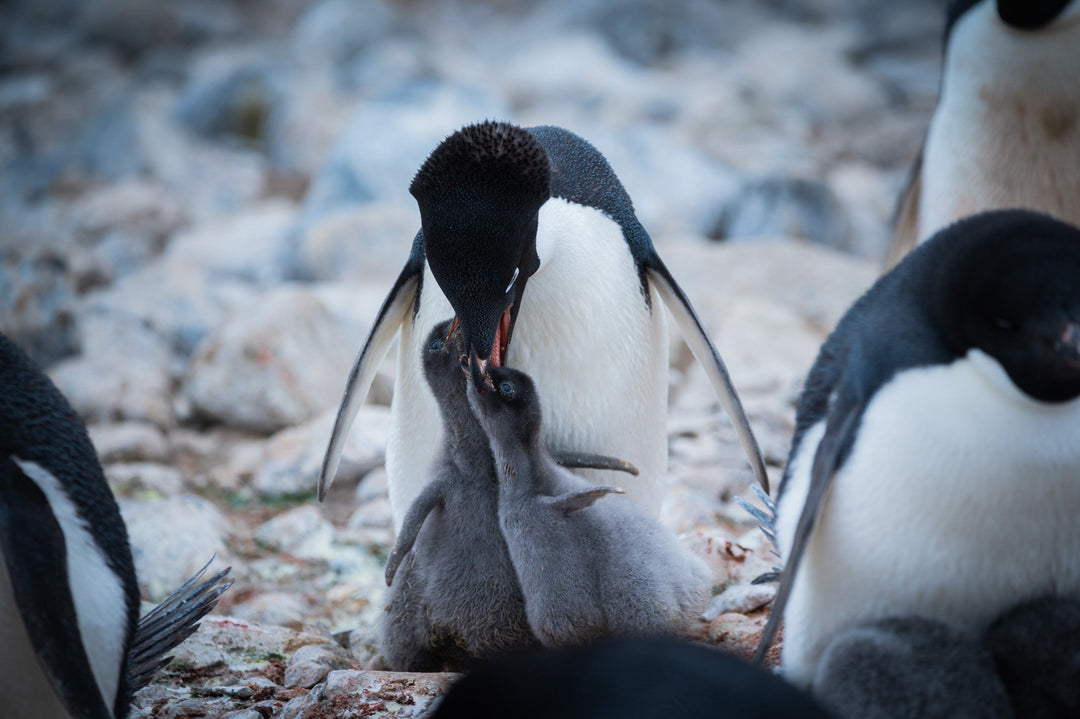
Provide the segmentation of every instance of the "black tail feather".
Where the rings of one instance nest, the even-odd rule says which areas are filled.
[[[128,656],[128,683],[133,692],[147,685],[158,671],[173,659],[165,655],[197,631],[199,621],[215,607],[220,597],[235,582],[233,578],[225,579],[232,568],[230,566],[200,584],[199,582],[214,558],[161,603],[140,620]]]

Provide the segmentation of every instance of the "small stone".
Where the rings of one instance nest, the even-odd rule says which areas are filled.
[[[167,497],[176,495],[183,491],[184,485],[183,478],[180,472],[174,468],[164,465],[146,462],[135,462],[131,463],[114,463],[105,466],[105,475],[116,495],[128,496],[140,492],[146,492]]]
[[[164,434],[157,426],[146,422],[125,422],[112,424],[93,424],[88,427],[89,435],[102,463],[125,462],[163,462],[169,458],[169,446]]]
[[[220,716],[220,719],[265,719],[265,716],[256,710],[250,708],[229,712]]]
[[[711,621],[722,614],[733,613],[747,614],[768,604],[775,596],[778,586],[774,584],[755,585],[747,584],[730,586],[721,594],[713,597],[702,617],[706,621]]]
[[[148,501],[119,500],[120,509],[128,530],[136,572],[142,592],[153,601],[161,601],[216,555],[218,564],[225,565],[228,556],[225,538],[229,531],[228,521],[215,506],[203,498],[191,495],[180,495],[164,499]]]
[[[318,507],[308,504],[288,511],[266,522],[257,529],[255,535],[256,541],[274,551],[290,553],[294,556],[306,558],[318,558],[326,556],[334,535],[334,526],[327,521]]]

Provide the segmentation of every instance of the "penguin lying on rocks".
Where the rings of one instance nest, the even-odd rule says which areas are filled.
[[[795,435],[777,505],[776,537],[787,565],[757,655],[761,658],[783,620],[783,672],[798,686],[810,685],[830,644],[847,629],[891,617],[918,617],[943,624],[973,640],[1014,608],[1036,599],[1080,600],[1080,380],[1080,229],[1029,210],[983,212],[943,229],[875,283],[847,312],[818,354],[798,404]],[[1031,637],[1034,646],[1056,630],[1048,623]]]
[[[957,0],[949,4],[940,97],[924,143],[898,207],[886,264],[892,267],[915,245],[954,220],[986,210],[1011,207],[1038,210],[1080,227],[1080,99],[1080,0]]]
[[[164,655],[195,631],[198,620],[210,611],[233,580],[225,581],[228,568],[201,584],[202,570],[140,622],[138,618],[139,592],[126,529],[83,423],[54,385],[10,339],[0,335],[0,668],[0,705],[5,719],[122,719],[128,715],[132,693],[148,683],[156,671],[171,659]]]
[[[460,670],[468,667],[474,659],[536,644],[525,617],[525,601],[498,522],[498,481],[488,440],[465,398],[470,368],[458,324],[448,320],[436,325],[428,335],[422,358],[423,371],[443,419],[442,446],[432,466],[432,478],[408,511],[386,565],[386,580],[391,589],[380,630],[382,655],[390,669],[408,671]],[[578,454],[573,457],[575,465],[637,471],[611,458]]]
[[[486,373],[492,385],[469,383],[468,398],[490,441],[498,480],[498,519],[525,597],[525,609],[531,629],[545,647],[584,644],[608,634],[653,635],[683,633],[703,608],[712,582],[705,562],[685,548],[652,515],[624,497],[606,497],[621,489],[594,485],[554,463],[541,444],[541,406],[536,387],[525,373],[511,368],[491,366]]]
[[[694,354],[701,361],[739,437],[760,484],[768,487],[763,460],[727,371],[686,296],[659,257],[650,238],[635,215],[630,198],[603,156],[585,140],[559,127],[523,128],[500,122],[487,122],[462,128],[440,144],[422,166],[409,188],[420,209],[421,227],[405,265],[389,293],[350,374],[318,482],[322,499],[337,469],[348,431],[381,361],[400,329],[400,345],[386,452],[386,467],[395,526],[399,529],[406,511],[427,482],[429,468],[438,448],[441,423],[437,405],[421,375],[421,346],[433,325],[452,314],[459,318],[474,372],[479,378],[487,366],[512,365],[531,374],[545,402],[544,445],[555,451],[603,452],[629,461],[642,470],[640,476],[624,478],[628,495],[656,514],[661,490],[657,481],[667,469],[668,333],[660,299],[672,314]]]
[[[590,646],[558,650],[533,650],[482,663],[451,687],[435,711],[435,719],[510,717],[518,719],[654,719],[661,716],[690,719],[828,719],[829,715],[814,700],[773,674],[705,645],[670,638],[607,638]]]

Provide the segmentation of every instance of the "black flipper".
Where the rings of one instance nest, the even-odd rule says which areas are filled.
[[[621,494],[625,493],[621,488],[609,486],[595,486],[581,490],[546,499],[545,501],[554,507],[568,513],[580,510],[590,506],[600,499],[610,494]]]
[[[16,602],[42,668],[72,719],[113,719],[111,704],[115,699],[102,697],[82,641],[67,572],[67,550],[63,532],[44,493],[9,456],[0,459],[0,545]]]
[[[413,502],[404,518],[393,549],[388,556],[385,571],[385,579],[387,586],[391,585],[400,563],[412,548],[418,534],[428,514],[438,505],[444,501],[441,483],[436,481],[428,484],[420,494]]]
[[[626,472],[634,477],[639,474],[638,468],[628,461],[605,455],[568,451],[549,452],[554,461],[561,466],[568,468],[585,468]]]
[[[165,655],[193,634],[198,628],[198,622],[215,607],[221,595],[233,585],[234,579],[225,579],[232,568],[230,566],[200,584],[199,582],[214,559],[212,556],[209,562],[168,597],[140,620],[128,656],[128,680],[132,693],[147,685],[158,671],[171,661],[173,657]]]
[[[352,423],[362,404],[377,370],[407,314],[413,308],[419,295],[424,267],[422,237],[419,233],[414,240],[410,255],[404,267],[384,300],[374,324],[350,372],[323,463],[318,482],[318,499],[322,501],[336,474]]]
[[[842,396],[829,414],[824,435],[815,453],[807,496],[797,523],[791,549],[785,561],[779,588],[774,599],[769,619],[764,629],[753,661],[760,664],[772,643],[782,621],[785,607],[797,577],[799,565],[807,547],[833,478],[849,453],[862,417],[864,406],[863,402],[845,402]]]
[[[656,288],[675,320],[687,344],[705,371],[719,399],[737,434],[759,484],[765,492],[769,493],[769,482],[762,454],[736,390],[723,361],[704,329],[688,298],[654,251],[646,260],[646,269],[649,280]]]

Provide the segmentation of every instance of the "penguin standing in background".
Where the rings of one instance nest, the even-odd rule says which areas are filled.
[[[955,0],[949,5],[940,96],[925,142],[898,206],[886,264],[892,267],[918,243],[957,219],[988,209],[1031,208],[1080,227],[1080,107],[1080,0]]]
[[[619,488],[594,485],[557,465],[540,443],[542,408],[534,385],[525,373],[509,367],[489,367],[490,389],[473,383],[468,386],[468,399],[489,440],[498,478],[498,521],[523,594],[528,625],[544,647],[584,645],[606,635],[656,636],[684,634],[705,606],[711,586],[711,573],[701,558],[686,549],[657,519],[629,500],[606,495],[623,493]]]
[[[200,585],[201,571],[139,623],[138,616],[139,593],[126,529],[82,422],[52,382],[9,340],[0,334],[0,668],[0,699],[5,719],[122,719],[128,715],[132,693],[149,682],[155,672],[171,659],[164,655],[187,637],[232,582],[223,582],[227,569]]]
[[[1024,210],[986,212],[955,223],[912,252],[902,263],[881,278],[850,308],[821,349],[798,404],[795,435],[777,505],[776,535],[786,566],[757,657],[761,658],[784,621],[783,671],[796,685],[808,685],[828,645],[847,628],[889,617],[920,617],[944,623],[969,637],[978,637],[991,623],[1017,605],[1044,597],[1080,599],[1080,340],[1080,230],[1049,217]]]
[[[664,301],[713,384],[763,487],[768,485],[763,460],[727,371],[683,291],[667,270],[633,211],[631,200],[603,156],[582,138],[557,127],[522,128],[505,123],[485,122],[456,131],[434,150],[409,187],[419,206],[422,223],[405,266],[389,293],[350,374],[319,480],[320,499],[334,477],[351,423],[390,344],[400,329],[400,345],[386,456],[387,473],[395,526],[399,529],[406,510],[425,485],[441,431],[439,413],[419,367],[420,345],[434,324],[453,314],[459,319],[475,377],[481,378],[488,366],[508,365],[531,374],[546,406],[544,444],[553,451],[602,452],[628,461],[640,469],[640,477],[624,482],[629,495],[655,513],[660,499],[659,479],[667,469],[668,334],[659,299]]]

